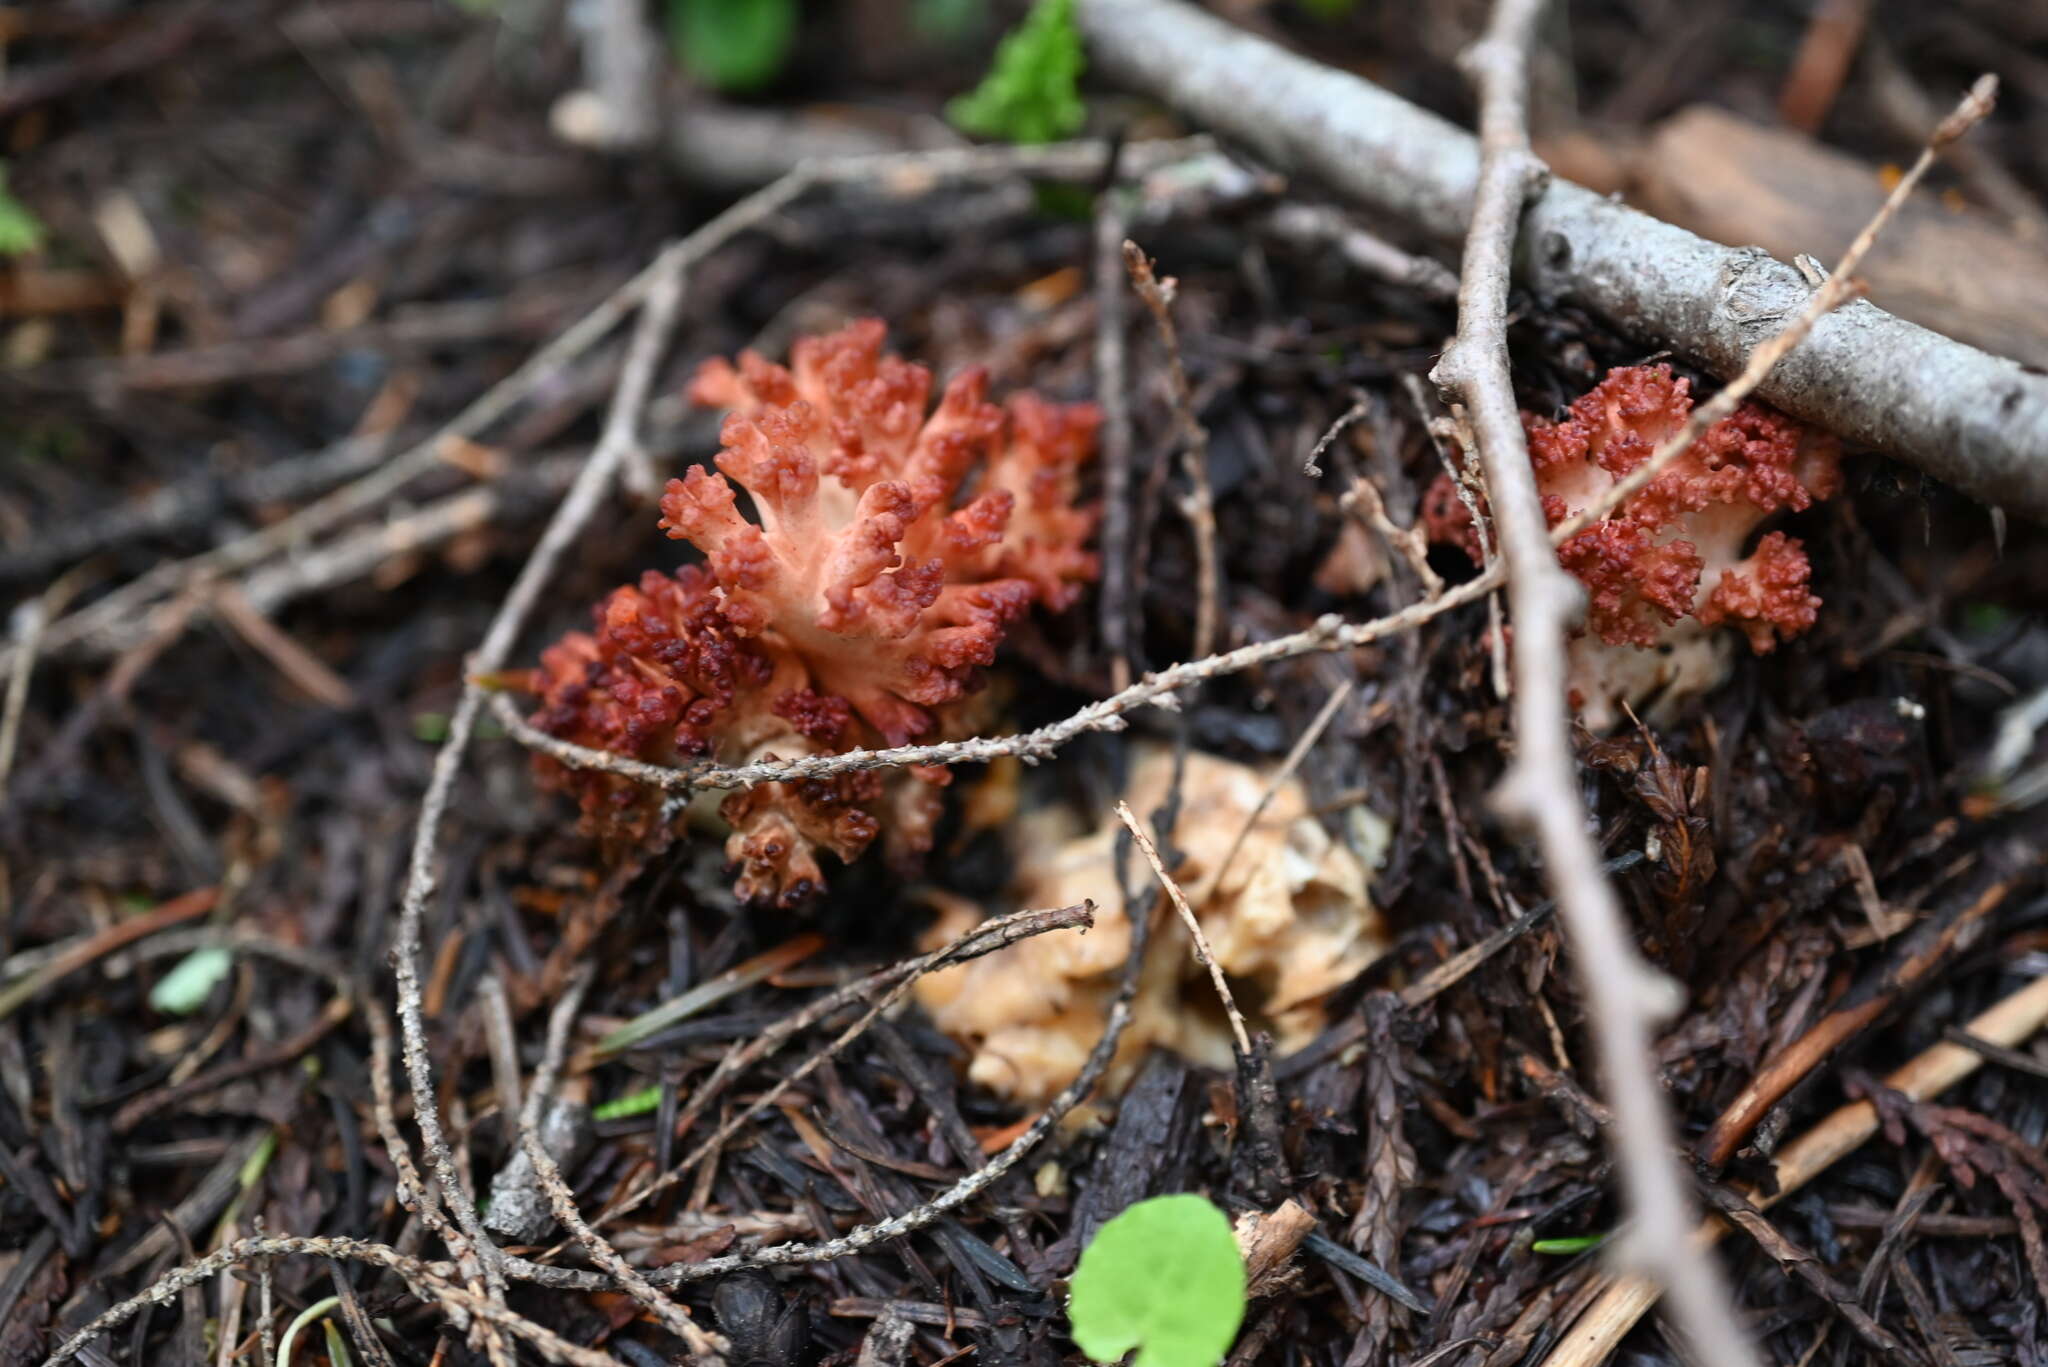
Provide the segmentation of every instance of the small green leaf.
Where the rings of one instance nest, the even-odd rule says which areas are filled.
[[[1605,1234],[1553,1238],[1536,1240],[1530,1244],[1531,1251],[1537,1254],[1571,1256],[1596,1248],[1605,1240]]]
[[[0,160],[0,256],[19,256],[32,254],[40,250],[47,236],[41,220],[11,192],[7,185],[8,168],[5,160]]]
[[[1137,1347],[1136,1367],[1215,1367],[1231,1346],[1244,1315],[1247,1282],[1243,1261],[1227,1216],[1204,1197],[1184,1193],[1135,1203],[1100,1229],[1083,1254],[1071,1282],[1069,1312],[1075,1343],[1096,1363],[1112,1364]]]
[[[189,1015],[201,1008],[215,987],[228,973],[232,965],[232,954],[224,948],[203,948],[191,952],[157,982],[149,996],[150,1006],[159,1013],[177,1016]]]
[[[278,1135],[274,1130],[266,1133],[241,1166],[238,1173],[238,1188],[245,1192],[261,1178],[275,1154],[278,1146]]]
[[[1073,0],[1038,0],[1024,21],[1000,42],[990,71],[975,90],[949,103],[946,116],[958,127],[973,135],[1019,143],[1041,143],[1072,135],[1082,127],[1087,113],[1077,85],[1085,63],[1081,41],[1073,19]]]
[[[1327,21],[1343,18],[1356,9],[1356,0],[1299,0],[1300,6],[1316,18]]]
[[[597,1106],[591,1112],[593,1119],[600,1122],[625,1118],[646,1113],[655,1110],[659,1107],[663,1089],[659,1083],[626,1094]]]
[[[798,20],[797,0],[668,0],[667,13],[670,41],[682,66],[695,78],[720,91],[741,92],[759,89],[781,72],[793,44]]]
[[[326,1343],[327,1351],[331,1367],[352,1367],[353,1361],[341,1331],[331,1318],[321,1321]]]

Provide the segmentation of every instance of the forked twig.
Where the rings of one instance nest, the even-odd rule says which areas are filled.
[[[529,1089],[519,1119],[520,1141],[540,1186],[557,1218],[599,1266],[673,1334],[684,1341],[697,1362],[720,1363],[727,1345],[698,1325],[687,1310],[647,1282],[608,1241],[584,1220],[555,1160],[541,1140],[540,1121],[543,1108],[551,1097],[567,1048],[569,1034],[592,975],[586,970],[576,975],[550,1015],[543,1058]]]
[[[239,1239],[200,1259],[171,1270],[143,1290],[108,1308],[65,1340],[42,1363],[42,1367],[55,1367],[78,1356],[93,1340],[127,1322],[146,1309],[167,1303],[185,1290],[244,1263],[284,1256],[304,1255],[365,1263],[397,1273],[421,1301],[440,1303],[454,1315],[473,1317],[528,1341],[548,1359],[578,1367],[618,1367],[608,1355],[572,1343],[547,1328],[513,1312],[490,1297],[458,1285],[456,1270],[449,1264],[408,1257],[383,1244],[342,1237],[254,1236]]]
[[[1862,292],[1853,274],[1877,239],[1942,152],[1993,111],[1998,83],[1995,74],[1982,75],[1936,132],[1840,258],[1833,271],[1785,327],[1753,350],[1743,370],[1709,400],[1695,407],[1680,430],[1661,444],[1644,463],[1552,532],[1553,541],[1561,543],[1608,514],[1655,479],[1669,464],[1685,453],[1710,426],[1731,414],[1767,377],[1781,359],[1804,340],[1821,319]]]

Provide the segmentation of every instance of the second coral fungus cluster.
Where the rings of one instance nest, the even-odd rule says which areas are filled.
[[[1174,872],[1240,1005],[1283,1056],[1308,1044],[1325,1026],[1324,999],[1385,953],[1390,932],[1369,898],[1367,864],[1323,828],[1300,781],[1193,750],[1178,765],[1171,745],[1145,741],[1132,746],[1132,771],[1123,796],[1137,811],[1155,811],[1176,784],[1182,796],[1172,843],[1184,851]],[[1033,937],[1005,951],[919,978],[913,990],[935,1025],[970,1049],[969,1078],[1016,1100],[1041,1106],[1079,1075],[1104,1026],[1134,932],[1119,886],[1116,822],[1087,822],[1062,805],[1028,812],[1012,829],[1017,872],[1010,899],[1021,907],[1095,903],[1094,927]],[[1157,900],[1130,1020],[1104,1082],[1109,1092],[1120,1091],[1150,1047],[1167,1047],[1204,1066],[1228,1070],[1232,1063],[1231,1031],[1180,920]],[[969,930],[983,918],[979,906],[941,897],[941,915],[922,942],[932,950]],[[1377,819],[1360,806],[1352,809],[1377,844],[1386,838]]]
[[[1571,683],[1581,715],[1596,730],[1612,725],[1618,706],[1656,695],[1665,706],[1711,688],[1727,670],[1726,636],[1711,629],[1726,624],[1742,631],[1757,654],[1811,627],[1820,601],[1810,590],[1810,564],[1799,541],[1774,530],[1749,547],[1750,535],[1773,513],[1802,510],[1840,490],[1839,445],[1833,437],[1759,404],[1747,402],[1708,428],[1688,451],[1605,518],[1594,522],[1559,546],[1560,561],[1588,590],[1587,635],[1573,642]],[[1688,382],[1661,365],[1614,368],[1557,423],[1524,413],[1523,422],[1547,518],[1553,529],[1591,505],[1683,427],[1693,407]],[[1423,519],[1432,539],[1458,544],[1477,562],[1482,550],[1470,511],[1447,475],[1427,495]]]
[[[986,401],[987,375],[977,368],[955,375],[930,413],[931,371],[882,352],[884,325],[869,319],[795,344],[787,369],[750,352],[703,365],[690,392],[699,403],[727,408],[715,473],[698,466],[667,485],[661,527],[705,552],[706,565],[646,574],[599,604],[594,633],[573,632],[545,651],[531,684],[543,700],[533,724],[556,738],[658,764],[705,756],[732,765],[953,737],[967,725],[963,710],[1011,622],[1034,606],[1065,608],[1097,570],[1087,548],[1095,513],[1079,503],[1079,470],[1091,454],[1099,415],[1091,404],[1052,405],[1027,391],[999,407]],[[915,768],[764,785],[729,795],[722,808],[743,899],[795,904],[821,887],[820,849],[851,861],[882,835],[892,856],[911,859],[929,847],[947,770]],[[643,833],[657,811],[646,791],[620,777],[539,758],[542,782],[573,793],[596,831],[629,837]]]

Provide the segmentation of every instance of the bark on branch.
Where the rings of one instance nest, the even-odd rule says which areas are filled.
[[[1176,0],[1078,0],[1077,16],[1099,70],[1127,85],[1174,104],[1202,124],[1249,147],[1281,169],[1315,176],[1364,206],[1450,245],[1465,235],[1480,164],[1472,135],[1363,80],[1284,50]],[[2012,513],[2048,522],[2048,378],[1857,302],[1836,311],[1775,368],[1760,395],[1786,411],[1900,459]],[[1553,179],[1525,210],[1517,273],[1540,297],[1588,306],[1647,345],[1668,347],[1725,379],[1741,371],[1752,347],[1774,335],[1805,303],[1810,289],[1795,270],[1754,248],[1724,248],[1565,181]]]
[[[1431,376],[1463,413],[1475,435],[1508,579],[1513,621],[1515,759],[1494,798],[1501,812],[1534,831],[1548,882],[1568,932],[1614,1116],[1610,1134],[1633,1226],[1623,1243],[1627,1260],[1664,1283],[1699,1359],[1713,1367],[1749,1367],[1755,1360],[1729,1312],[1729,1298],[1711,1261],[1686,1236],[1695,1221],[1674,1156],[1673,1128],[1654,1067],[1652,1027],[1677,996],[1672,985],[1640,958],[1600,861],[1578,795],[1565,685],[1565,636],[1584,599],[1579,586],[1563,569],[1554,550],[1513,392],[1506,335],[1510,264],[1523,204],[1546,179],[1527,135],[1527,64],[1544,0],[1498,0],[1485,34],[1461,59],[1480,97],[1480,159],[1460,277],[1457,332]]]

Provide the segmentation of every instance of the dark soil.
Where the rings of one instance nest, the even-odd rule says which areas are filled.
[[[447,1253],[404,1208],[371,1112],[372,1032],[340,991],[390,1007],[395,914],[424,780],[472,650],[599,425],[624,333],[547,378],[512,416],[322,542],[408,516],[483,479],[498,499],[461,533],[263,603],[284,645],[208,610],[183,629],[168,608],[114,651],[50,650],[38,661],[0,817],[0,1363],[36,1363],[72,1330],[176,1265],[257,1229]],[[556,141],[546,111],[581,75],[555,3],[503,0],[494,18],[442,0],[52,0],[0,10],[9,186],[48,226],[48,248],[1,276],[0,581],[11,602],[83,609],[134,578],[268,525],[369,466],[332,452],[354,433],[409,447],[734,197],[675,173],[657,152],[603,157]],[[2001,1055],[1929,1106],[1905,1102],[1877,1079],[2048,968],[2044,810],[1991,813],[1974,785],[2004,705],[2048,686],[2048,538],[1875,456],[1854,457],[1847,494],[1790,521],[1813,555],[1821,623],[1664,727],[1582,737],[1585,797],[1646,951],[1688,990],[1658,1052],[1687,1143],[1699,1142],[1753,1078],[1838,1010],[1880,1004],[1700,1177],[1703,1202],[1766,1175],[1773,1150],[1854,1095],[1877,1097],[1886,1130],[1722,1248],[1752,1332],[1772,1362],[2047,1363],[2048,1051]],[[1289,1286],[1252,1306],[1234,1362],[1540,1364],[1600,1259],[1535,1252],[1531,1242],[1605,1233],[1619,1220],[1581,1002],[1559,929],[1542,920],[1465,978],[1420,1004],[1401,990],[1544,900],[1533,852],[1487,814],[1508,721],[1488,678],[1484,609],[1468,608],[1376,646],[1235,675],[1132,725],[1245,760],[1282,756],[1340,682],[1357,689],[1301,771],[1335,832],[1358,802],[1393,820],[1394,843],[1372,884],[1396,948],[1332,1002],[1325,1040],[1274,1065],[1284,1181],[1242,1160],[1256,1136],[1225,1079],[1155,1055],[1100,1126],[1067,1131],[953,1218],[854,1257],[680,1288],[694,1314],[777,1367],[850,1362],[875,1321],[912,1321],[905,1361],[1072,1362],[1061,1283],[1093,1230],[1135,1198],[1199,1190],[1232,1209],[1296,1198],[1320,1219]],[[817,952],[619,1058],[569,1069],[592,1104],[657,1088],[657,1108],[600,1122],[567,1175],[590,1214],[822,1048],[851,1017],[804,1032],[745,1076],[688,1136],[672,1121],[720,1058],[845,978],[912,953],[930,904],[881,868],[852,868],[804,913],[737,910],[714,843],[678,843],[607,895],[605,862],[494,732],[476,744],[450,814],[422,972],[441,1114],[482,1190],[517,1147],[491,1056],[499,986],[527,1082],[564,981],[591,969],[578,1042],[800,935],[823,932]],[[1366,620],[1414,600],[1405,570],[1352,597],[1315,587],[1351,477],[1369,475],[1405,523],[1440,465],[1403,377],[1425,375],[1455,320],[1448,309],[1266,234],[1261,199],[1191,207],[1135,233],[1170,275],[1218,501],[1228,646],[1289,634],[1326,611]],[[1096,319],[1087,192],[1000,193],[984,185],[905,202],[821,192],[695,271],[647,432],[671,469],[711,455],[715,431],[679,397],[696,361],[875,313],[902,354],[1068,399],[1092,394]],[[1024,1114],[961,1081],[962,1052],[911,1012],[879,1022],[732,1139],[702,1173],[608,1230],[646,1268],[841,1232],[917,1206],[978,1164]],[[1767,115],[1806,20],[1796,6],[1572,4],[1559,33],[1580,110],[1636,125],[1703,97]],[[806,7],[793,61],[750,109],[846,104],[927,117],[977,77],[1012,5],[958,40],[909,39],[900,5]],[[2023,3],[1878,3],[1872,21],[1928,90],[1949,91],[2006,52],[2010,96],[1982,143],[2035,196],[2048,196],[2048,22]],[[1129,307],[1142,669],[1190,656],[1196,579],[1163,355],[1142,308]],[[1485,6],[1367,4],[1326,22],[1293,5],[1220,6],[1461,119],[1470,111],[1451,59]],[[448,1316],[387,1271],[297,1257],[267,1276],[280,1325],[345,1285],[399,1364],[486,1362]],[[1010,725],[1048,723],[1112,689],[1094,601],[1012,637]],[[94,1363],[213,1363],[230,1298],[243,1340],[257,1333],[254,1265],[153,1306],[86,1351]],[[1524,405],[1550,413],[1643,349],[1591,319],[1519,299],[1512,341]],[[641,568],[680,562],[647,510],[616,498],[550,587],[520,660]],[[632,1367],[679,1360],[683,1348],[625,1294],[515,1286],[516,1312]],[[1126,737],[1094,736],[1026,774],[1025,802],[1076,801],[1105,821]],[[160,1011],[151,996],[208,925],[256,942],[187,1015]],[[1000,837],[941,840],[929,881],[1002,913],[1008,861]],[[1871,122],[1853,70],[1822,137],[1876,161],[1915,150]],[[1371,414],[1320,481],[1301,472],[1308,448],[1362,394]],[[1102,130],[1152,134],[1168,117],[1108,91],[1093,107]],[[1686,1361],[1653,1316],[1616,1360]],[[117,932],[162,907],[193,913],[129,944]],[[67,282],[99,295],[62,309],[24,301]],[[130,286],[120,252],[139,238],[155,256]],[[527,1257],[587,1268],[551,1235]],[[666,117],[686,121],[704,98],[676,85]]]

